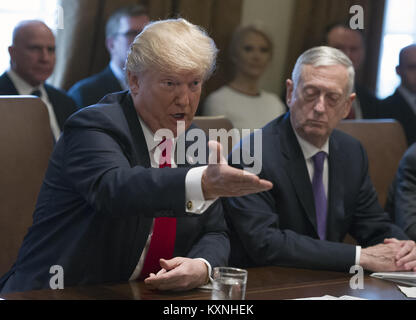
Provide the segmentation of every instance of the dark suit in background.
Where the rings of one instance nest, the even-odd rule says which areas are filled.
[[[230,264],[236,266],[250,266],[273,265],[307,268],[346,271],[355,264],[355,245],[341,243],[348,232],[363,246],[369,246],[382,242],[384,238],[395,237],[399,239],[407,239],[406,235],[397,226],[393,225],[378,203],[377,196],[368,174],[368,160],[364,149],[357,140],[335,129],[329,138],[328,175],[328,212],[326,241],[318,239],[315,208],[312,186],[303,154],[290,122],[290,112],[270,122],[263,130],[262,143],[262,170],[259,177],[271,181],[275,187],[269,191],[236,198],[224,199],[227,210],[226,217],[231,230],[231,249]]]
[[[405,153],[401,161],[394,181],[390,190],[388,200],[386,205],[386,209],[391,215],[397,225],[401,227],[412,240],[416,241],[416,142]]]
[[[363,86],[356,84],[355,89],[356,96],[359,102],[362,114],[362,118],[365,119],[376,119],[380,117],[380,109],[379,105],[380,101],[366,88]]]
[[[100,105],[83,109],[67,121],[61,138],[56,145],[38,198],[33,224],[25,238],[16,262],[12,268],[0,281],[1,292],[19,291],[48,288],[51,275],[48,271],[53,264],[63,266],[65,286],[108,282],[127,281],[136,267],[149,234],[153,219],[158,216],[177,217],[177,226],[174,256],[197,257],[206,259],[212,267],[226,265],[229,253],[229,243],[221,204],[218,200],[204,214],[192,216],[185,214],[185,177],[190,168],[186,165],[175,169],[150,168],[150,161],[146,141],[129,92],[123,92],[108,96]]]
[[[68,90],[68,94],[74,99],[79,108],[84,107],[98,103],[103,97],[109,93],[117,92],[122,91],[122,87],[109,66],[107,66],[104,70],[99,73],[85,79],[79,81],[75,84]]]
[[[381,101],[381,110],[383,118],[392,118],[396,120],[402,124],[409,146],[416,141],[416,115],[414,111],[401,94],[397,88],[394,94]]]
[[[48,95],[48,98],[52,105],[59,126],[62,130],[65,120],[73,113],[78,110],[74,101],[63,91],[45,83],[44,86],[46,91]],[[19,95],[13,83],[9,77],[6,72],[0,77],[0,95]]]

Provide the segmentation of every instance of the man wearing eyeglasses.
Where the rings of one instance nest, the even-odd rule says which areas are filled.
[[[416,244],[407,237],[401,229],[394,225],[379,204],[376,193],[368,173],[368,162],[365,150],[358,141],[344,133],[335,129],[338,123],[349,114],[355,95],[353,91],[355,74],[352,62],[341,50],[324,46],[310,49],[301,55],[296,62],[291,78],[286,81],[288,113],[273,120],[262,129],[262,157],[253,160],[262,162],[259,177],[272,182],[274,188],[261,193],[225,199],[231,246],[230,264],[241,267],[272,265],[313,269],[349,271],[352,265],[361,265],[364,269],[375,272],[396,271],[416,271]],[[241,147],[233,149],[233,156],[241,152],[240,159],[245,159],[249,151]],[[358,246],[342,242],[348,232],[356,239]],[[233,165],[245,169],[249,165]]]
[[[125,77],[124,68],[128,50],[136,35],[141,32],[144,27],[150,20],[147,9],[143,6],[139,5],[130,5],[119,9],[109,17],[106,27],[106,46],[111,58],[109,65],[101,72],[85,79],[81,80],[71,87],[68,93],[75,101],[79,107],[85,107],[96,103],[109,93],[127,90],[128,88]]]

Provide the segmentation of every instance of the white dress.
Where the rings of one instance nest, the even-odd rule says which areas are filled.
[[[202,115],[207,116],[211,116],[224,115],[232,122],[234,127],[240,130],[240,134],[242,129],[251,129],[251,131],[261,128],[269,122],[282,114],[286,112],[286,107],[276,94],[262,90],[258,96],[252,96],[241,93],[228,86],[223,86],[209,95],[206,99],[203,106]],[[242,132],[244,134],[247,130]]]

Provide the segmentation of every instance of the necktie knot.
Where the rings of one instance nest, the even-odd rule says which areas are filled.
[[[159,143],[158,147],[161,151],[160,157],[159,160],[159,168],[170,167],[171,167],[171,157],[173,142],[171,139],[167,139],[165,138]]]

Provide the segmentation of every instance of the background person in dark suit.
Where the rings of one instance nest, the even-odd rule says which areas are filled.
[[[357,74],[365,58],[365,44],[361,30],[357,29],[351,29],[348,25],[339,23],[331,25],[327,28],[326,37],[326,45],[339,49],[350,58]],[[356,97],[353,102],[352,108],[347,118],[352,119],[364,119],[379,118],[379,100],[364,86],[360,83],[360,79],[355,79],[355,89]]]
[[[407,138],[408,144],[410,145],[416,142],[416,44],[414,44],[401,49],[399,57],[399,64],[396,68],[397,73],[401,79],[401,85],[396,90],[394,94],[388,97],[381,102],[381,108],[384,118],[391,118],[395,119],[401,123]]]
[[[109,93],[116,92],[128,89],[124,70],[124,66],[126,59],[128,50],[136,35],[141,32],[145,25],[150,21],[149,18],[147,8],[136,4],[118,9],[108,20],[106,27],[106,46],[111,58],[109,65],[101,72],[78,82],[69,89],[68,93],[76,102],[79,107],[85,107],[96,103]]]
[[[392,223],[379,205],[375,191],[368,174],[368,163],[365,151],[357,140],[333,128],[348,114],[355,95],[353,91],[354,70],[350,60],[339,50],[328,47],[317,47],[307,51],[299,57],[293,71],[292,80],[287,80],[287,102],[290,109],[289,113],[274,120],[263,128],[262,165],[262,171],[259,176],[272,182],[274,186],[271,190],[253,195],[224,199],[227,206],[227,217],[231,231],[231,251],[230,264],[239,266],[272,265],[347,271],[354,265],[359,264],[366,269],[375,271],[416,270],[416,248],[414,242],[386,238],[408,239],[401,229]],[[365,248],[342,242],[348,232]]]
[[[386,205],[386,209],[391,215],[397,225],[403,229],[412,240],[416,241],[416,143],[414,143],[405,153],[401,161],[394,181],[389,193],[389,197]]]
[[[22,291],[49,287],[51,265],[59,265],[64,269],[64,286],[144,279],[151,288],[183,290],[193,288],[206,283],[212,267],[226,265],[229,253],[229,243],[221,203],[215,200],[221,196],[234,196],[270,189],[272,184],[227,165],[226,160],[204,166],[190,168],[189,163],[176,163],[175,151],[178,121],[184,122],[186,130],[190,127],[199,102],[203,83],[213,71],[217,49],[213,41],[199,28],[182,19],[161,21],[149,24],[135,41],[128,57],[127,66],[130,91],[111,94],[99,104],[81,110],[66,122],[62,137],[55,147],[39,196],[32,226],[25,238],[14,267],[0,280],[1,292]],[[169,129],[173,137],[167,136],[161,146],[155,134],[159,129]],[[212,140],[210,147],[218,149],[222,145]],[[154,247],[167,251],[154,253]],[[159,168],[167,163],[172,168]]]
[[[64,92],[45,83],[45,80],[52,74],[55,64],[55,39],[53,33],[43,22],[35,20],[21,21],[15,28],[13,32],[12,44],[9,48],[10,60],[10,69],[4,73],[0,78],[0,95],[36,95],[40,97],[46,105],[48,109],[51,127],[55,140],[58,139],[62,128],[65,121],[77,108],[73,100]]]

